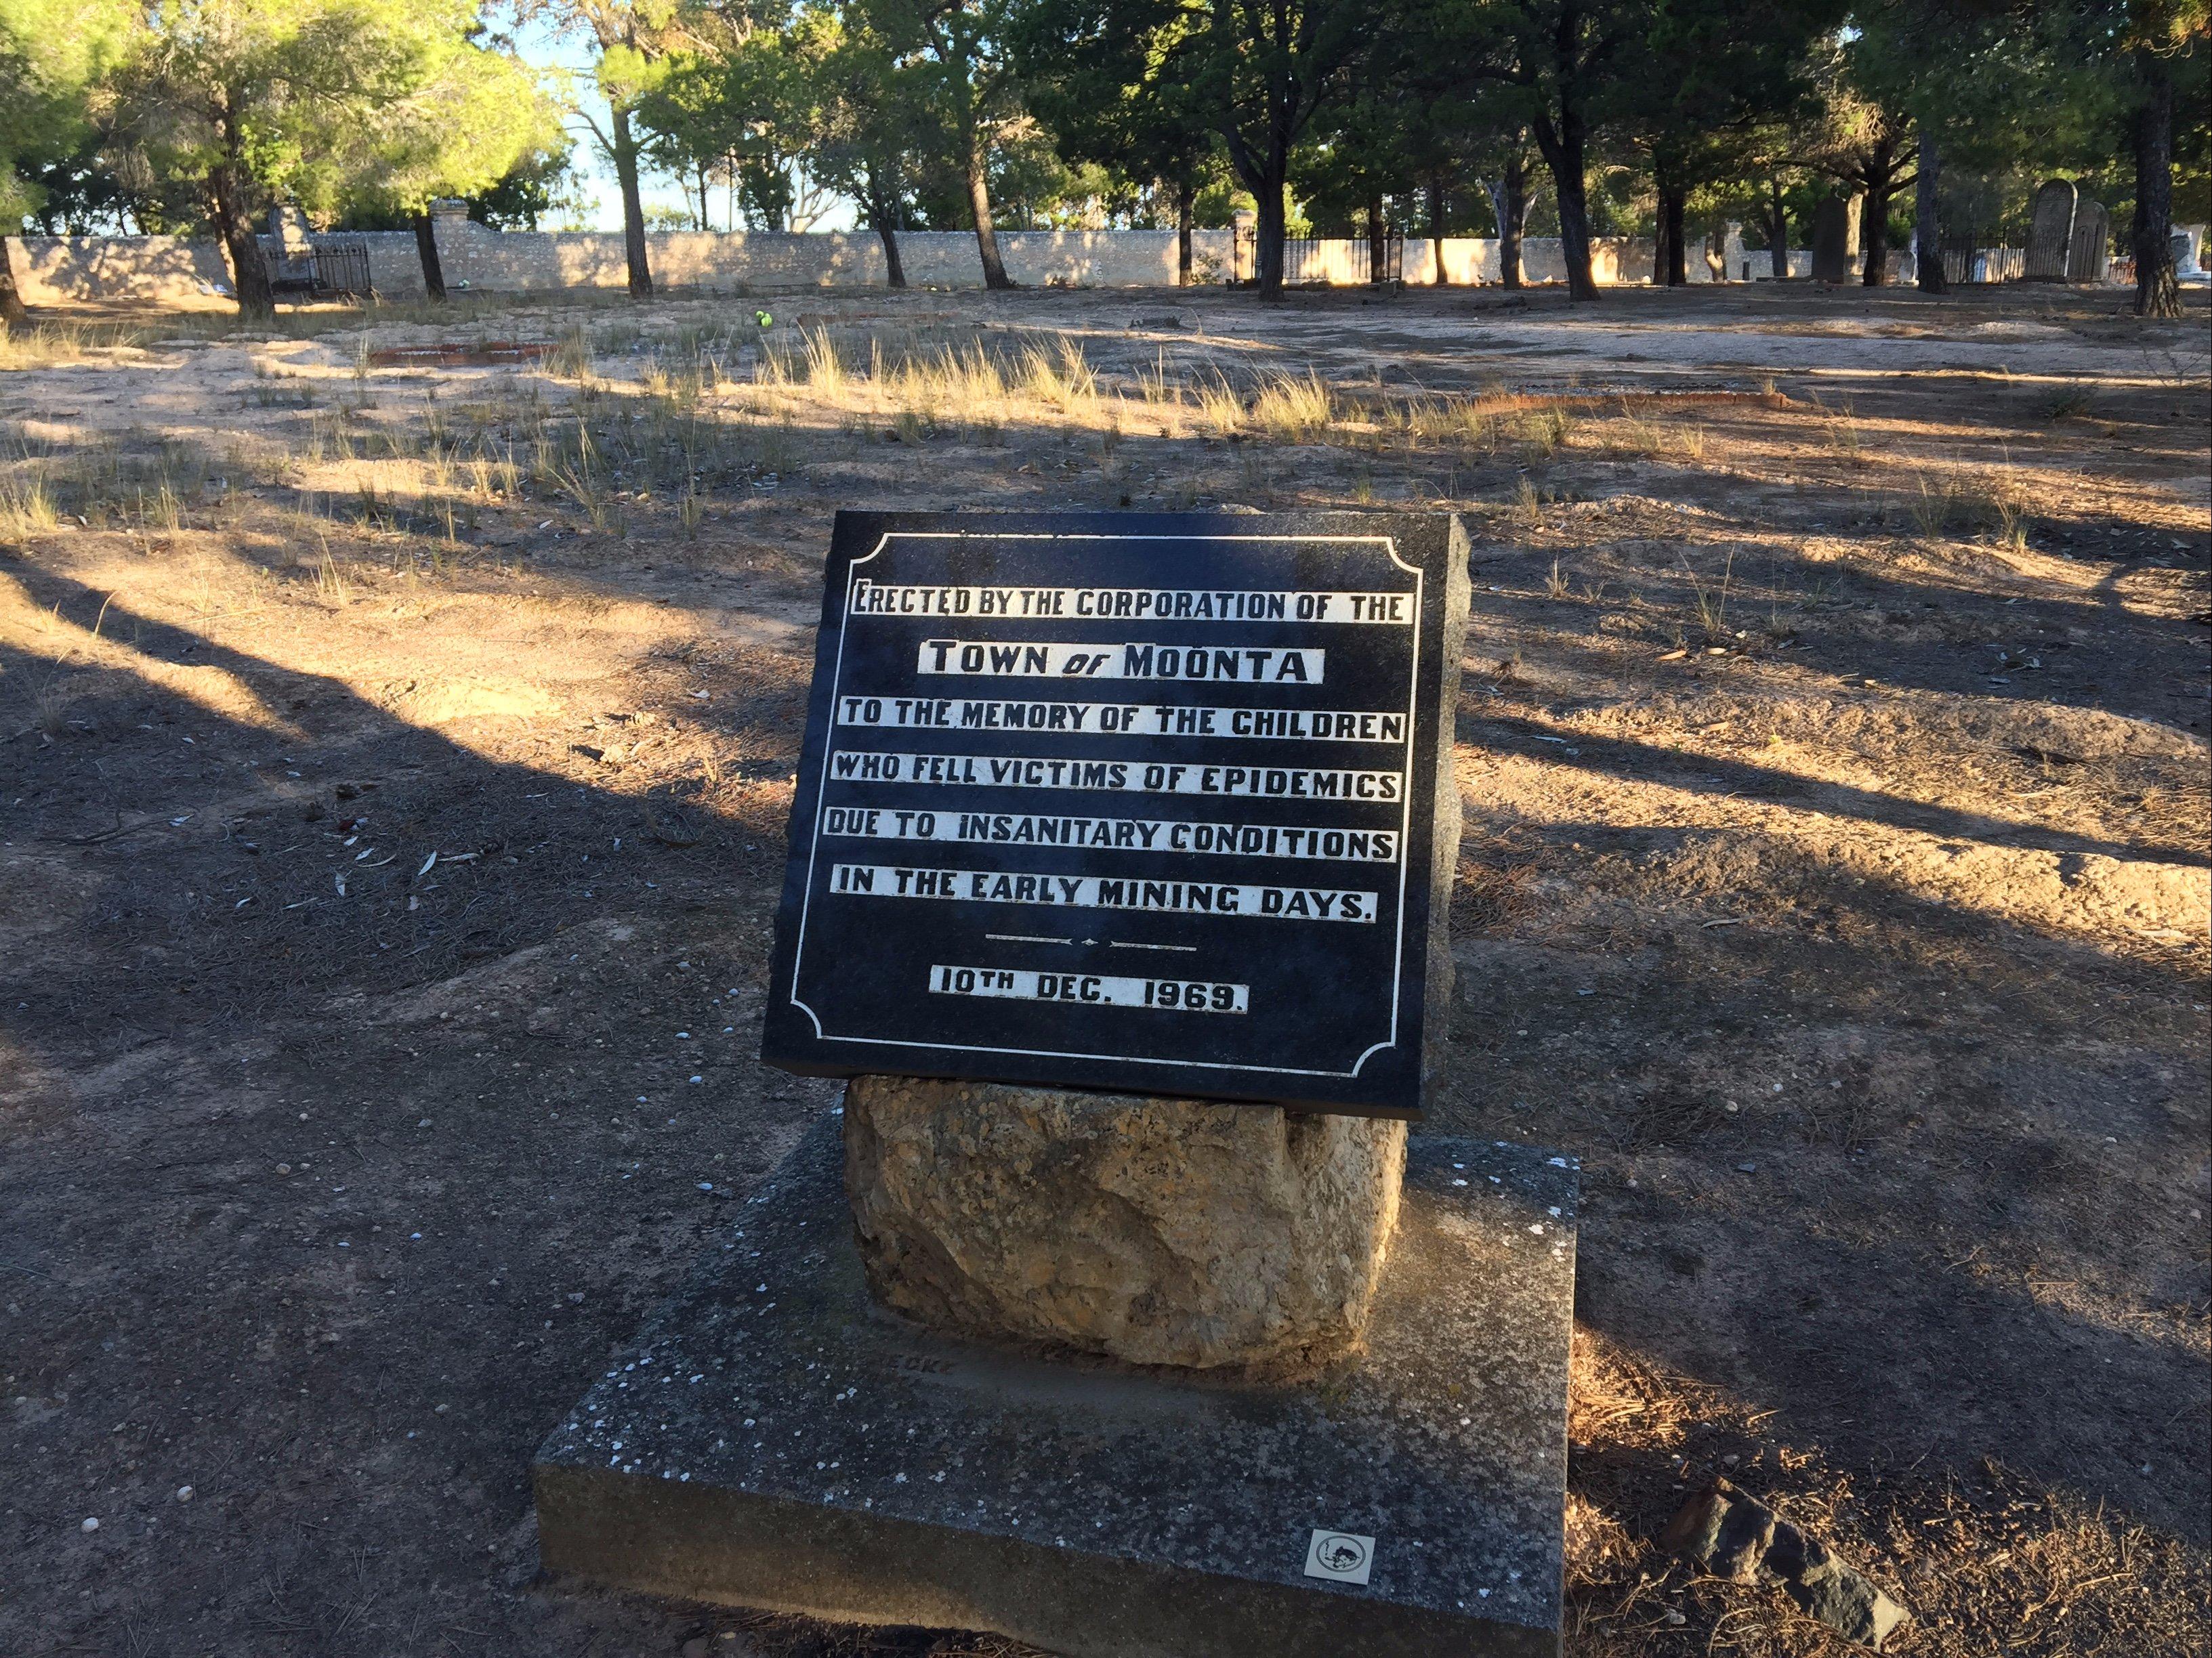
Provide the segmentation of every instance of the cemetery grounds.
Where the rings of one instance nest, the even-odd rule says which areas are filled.
[[[1775,1593],[1702,1580],[1653,1541],[1686,1491],[1723,1473],[1820,1534],[1911,1606],[1911,1655],[2185,1655],[2206,1639],[2212,1284],[2208,1284],[2208,313],[2146,326],[2113,295],[2023,287],[1951,296],[1791,288],[1559,295],[1073,293],[459,302],[445,312],[304,313],[258,332],[197,315],[66,318],[0,345],[0,1643],[9,1655],[1014,1654],[990,1637],[848,1628],[613,1596],[538,1580],[526,1473],[533,1448],[836,1090],[763,1069],[753,1059],[830,517],[835,507],[1455,508],[1473,535],[1474,597],[1455,756],[1468,820],[1453,911],[1459,1002],[1432,1128],[1571,1151],[1586,1169],[1571,1423],[1568,1650],[1577,1655],[1815,1654],[1829,1639]],[[477,346],[549,341],[543,361],[471,362]]]

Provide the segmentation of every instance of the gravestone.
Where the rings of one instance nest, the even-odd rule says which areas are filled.
[[[2052,179],[2038,188],[2033,202],[2024,270],[2026,280],[2066,281],[2072,246],[2079,191],[2070,181]]]
[[[264,244],[272,282],[305,281],[311,276],[313,248],[310,228],[302,210],[295,203],[278,203],[271,205],[267,214],[268,241]]]
[[[310,227],[303,212],[295,203],[279,203],[271,206],[268,214],[268,234],[276,243],[282,256],[289,259],[304,257],[312,248]]]
[[[1843,199],[1832,195],[1822,199],[1815,207],[1812,247],[1812,276],[1814,280],[1830,282],[1843,282],[1847,277],[1848,256],[1847,252],[1848,211]]]
[[[1523,1146],[1412,1136],[1451,993],[1445,920],[1460,824],[1449,754],[1468,590],[1464,532],[1442,515],[841,514],[834,535],[762,1048],[771,1064],[849,1078],[845,1105],[815,1127],[641,1337],[545,1442],[535,1469],[542,1558],[549,1568],[630,1588],[843,1619],[994,1630],[1078,1658],[1378,1658],[1423,1653],[1556,1655],[1563,1594],[1565,1402],[1578,1175],[1571,1160]]]
[[[2092,283],[2105,282],[2109,270],[2109,221],[2106,208],[2093,199],[2084,197],[2076,204],[2065,276],[2069,282]]]

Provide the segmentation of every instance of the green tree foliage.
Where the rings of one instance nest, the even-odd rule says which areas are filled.
[[[1692,195],[1752,169],[1778,126],[1802,113],[1814,90],[1809,70],[1815,42],[1836,30],[1842,8],[1816,0],[1749,7],[1723,0],[1667,0],[1652,7],[1638,48],[1639,71],[1626,77],[1613,103],[1619,130],[1650,169],[1655,200],[1656,238],[1655,282],[1672,286],[1686,282],[1686,209]]]
[[[1279,295],[1283,278],[1283,251],[1293,152],[1316,117],[1346,89],[1351,67],[1374,34],[1391,27],[1388,11],[1350,0],[1206,0],[1187,38],[1188,74],[1222,138],[1236,174],[1254,198],[1257,224],[1256,280],[1264,298]]]
[[[545,155],[563,142],[558,107],[535,77],[514,58],[459,33],[429,33],[416,69],[419,82],[408,95],[365,109],[335,160],[331,193],[339,203],[404,214],[415,234],[427,292],[433,300],[444,300],[447,291],[428,207],[437,197],[467,197],[496,186],[526,158]]]
[[[670,55],[693,45],[695,19],[675,0],[518,0],[526,14],[546,17],[561,31],[585,40],[597,54],[592,77],[609,112],[605,125],[586,109],[576,110],[597,147],[615,171],[623,209],[628,287],[634,298],[649,298],[653,293],[641,185],[646,142],[638,112],[665,72]],[[745,13],[732,14],[740,33],[746,28]]]
[[[996,240],[990,189],[991,151],[1003,132],[1022,116],[1012,53],[1016,9],[1012,0],[854,0],[868,28],[883,39],[908,70],[908,83],[921,95],[935,125],[949,141],[951,160],[964,186],[969,220],[973,224],[987,288],[1012,288]]]
[[[542,220],[551,217],[581,218],[586,206],[573,167],[573,143],[564,132],[520,155],[500,178],[469,196],[471,218],[494,229],[539,230]]]
[[[1031,48],[1033,56],[1101,57],[1102,73],[1085,76],[1076,94],[1124,105],[1131,123],[1203,125],[1218,136],[1237,179],[1251,195],[1257,221],[1256,276],[1263,296],[1279,296],[1293,156],[1318,113],[1346,89],[1349,68],[1368,42],[1393,27],[1395,12],[1350,0],[1068,0],[1053,6]]]
[[[101,83],[128,41],[131,11],[114,0],[0,0],[0,233],[11,232],[40,205],[44,193],[36,177],[81,155],[93,134],[92,106]],[[3,236],[0,238],[0,324],[21,322],[25,313]]]
[[[2212,125],[2187,118],[2211,93],[2212,0],[514,0],[587,44],[605,107],[575,110],[618,181],[632,293],[651,294],[640,175],[654,169],[678,180],[705,228],[714,183],[726,184],[753,227],[800,229],[832,193],[854,202],[902,285],[898,232],[912,226],[972,228],[988,284],[1009,287],[995,225],[1176,224],[1188,281],[1193,226],[1220,220],[1237,191],[1258,218],[1258,285],[1277,294],[1291,222],[1378,235],[1386,224],[1496,231],[1506,282],[1518,284],[1522,233],[1558,228],[1574,297],[1594,299],[1591,237],[1656,225],[1655,281],[1686,281],[1692,226],[1743,218],[1779,273],[1820,191],[1842,189],[1863,207],[1866,282],[1884,281],[1892,238],[1914,237],[1921,284],[1940,287],[1944,219],[1980,235],[2015,222],[2040,177],[2074,177],[2127,220],[2143,312],[2164,315],[2177,304],[2166,244],[2177,190],[2195,212],[2212,211]],[[567,153],[550,97],[484,28],[471,0],[0,0],[0,212],[74,227],[109,220],[150,229],[215,227],[238,273],[243,307],[267,305],[253,234],[260,210],[280,197],[354,223],[414,224],[432,292],[441,286],[426,210],[433,197],[459,195],[492,222],[532,225],[553,207]],[[0,263],[0,308],[14,299]]]
[[[266,315],[274,305],[256,237],[257,216],[270,200],[288,196],[311,211],[332,212],[379,175],[392,204],[411,208],[448,179],[496,178],[544,124],[531,88],[510,61],[473,45],[479,24],[474,0],[156,0],[118,76],[122,110],[161,172],[197,180],[230,262],[240,313]],[[495,159],[484,169],[471,156],[477,145]]]
[[[1575,300],[1593,301],[1599,297],[1591,267],[1589,176],[1593,141],[1616,112],[1630,80],[1638,73],[1640,43],[1651,28],[1652,0],[1439,0],[1434,16],[1439,51],[1450,52],[1470,83],[1492,89],[1498,119],[1529,132],[1551,175],[1570,291]]]
[[[902,59],[863,9],[854,6],[842,15],[823,9],[811,14],[811,29],[817,48],[814,108],[817,122],[809,163],[822,183],[853,200],[883,245],[890,288],[907,286],[896,234],[908,219],[910,196],[927,155],[943,150],[942,136],[915,83],[921,71]]]
[[[706,228],[709,177],[720,175],[738,185],[749,223],[768,229],[804,228],[805,212],[793,222],[808,185],[800,163],[821,135],[822,64],[834,38],[834,18],[819,9],[808,9],[775,27],[749,27],[734,38],[701,42],[672,55],[637,106],[638,119],[650,132],[647,152],[662,170],[698,189],[698,228]]]
[[[1152,0],[1039,0],[1023,13],[1014,36],[1015,52],[1030,108],[1052,137],[1060,154],[1073,164],[1090,164],[1133,185],[1159,183],[1171,194],[1178,238],[1178,279],[1187,284],[1193,277],[1192,233],[1197,194],[1215,167],[1219,144],[1210,112],[1190,80],[1162,71],[1158,54],[1173,52],[1188,34],[1165,23]]]
[[[2170,244],[2177,139],[2176,107],[2197,113],[2183,125],[2182,148],[2202,166],[2205,146],[2208,46],[2212,46],[2212,0],[2107,0],[2087,15],[2096,61],[2105,69],[2124,111],[2124,132],[2133,162],[2134,204],[2129,236],[2136,276],[2136,311],[2147,317],[2175,318],[2180,315],[2179,291]]]

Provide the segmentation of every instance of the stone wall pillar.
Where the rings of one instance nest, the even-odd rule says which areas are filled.
[[[952,1333],[1056,1345],[1139,1364],[1308,1370],[1359,1347],[1397,1217],[1407,1131],[1402,1121],[1289,1113],[1275,1108],[886,1077],[862,1077],[848,1085],[844,1121],[846,1185],[871,1289],[890,1309]]]

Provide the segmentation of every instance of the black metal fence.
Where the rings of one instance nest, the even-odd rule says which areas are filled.
[[[1329,238],[1285,238],[1283,246],[1283,282],[1285,286],[1355,286],[1403,283],[1404,235],[1401,231],[1386,232],[1377,243],[1364,236]],[[1235,233],[1235,282],[1249,285],[1258,281],[1258,249],[1256,230],[1241,226]]]
[[[307,251],[288,257],[274,241],[264,238],[261,246],[272,293],[276,298],[300,301],[347,300],[363,304],[374,298],[367,241],[356,237],[331,237],[317,240]]]
[[[346,298],[364,303],[374,297],[367,242],[346,238],[316,244],[312,258],[313,280],[318,296]]]
[[[1940,245],[1946,281],[1953,284],[1996,283],[2022,280],[2026,273],[2026,236],[2021,233],[2000,228],[1942,235]]]

